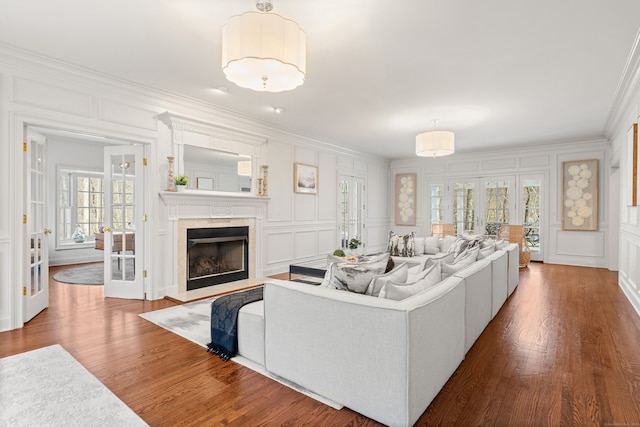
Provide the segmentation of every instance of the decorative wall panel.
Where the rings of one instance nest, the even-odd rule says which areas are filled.
[[[17,103],[44,108],[48,110],[85,117],[91,117],[92,113],[92,96],[68,89],[21,78],[15,78],[13,88],[13,101]]]

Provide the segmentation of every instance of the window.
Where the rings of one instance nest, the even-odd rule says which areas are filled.
[[[77,226],[81,228],[86,236],[86,241],[94,242],[94,233],[98,232],[104,221],[104,203],[103,174],[99,172],[65,169],[60,169],[58,177],[58,212],[57,245],[74,244],[72,236]]]

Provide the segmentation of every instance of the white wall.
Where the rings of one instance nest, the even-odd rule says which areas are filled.
[[[632,158],[629,151],[630,143],[628,132],[632,125],[640,122],[640,53],[636,39],[636,48],[629,61],[630,65],[620,83],[621,88],[616,101],[614,112],[609,122],[609,130],[613,134],[612,145],[611,164],[616,167],[609,173],[617,175],[618,186],[611,186],[610,191],[616,193],[619,225],[619,233],[616,240],[618,244],[618,258],[619,284],[627,297],[636,310],[640,315],[640,206],[631,206],[630,197],[631,192]]]
[[[142,197],[149,220],[144,244],[145,288],[148,298],[161,298],[172,285],[166,266],[173,261],[168,240],[167,208],[158,196],[167,186],[168,157],[175,154],[171,130],[157,118],[158,114],[168,111],[218,126],[225,126],[255,135],[265,135],[269,143],[262,161],[269,165],[269,205],[263,235],[257,237],[265,252],[261,270],[266,274],[285,272],[291,262],[324,256],[337,246],[336,218],[337,208],[337,176],[341,169],[355,168],[375,183],[380,183],[380,174],[388,174],[389,161],[366,154],[345,150],[334,145],[304,137],[197,101],[139,85],[111,80],[101,75],[13,51],[6,47],[0,47],[0,178],[15,184],[0,188],[0,195],[6,203],[0,204],[0,331],[23,326],[21,286],[26,280],[22,219],[24,202],[22,156],[22,128],[28,125],[100,135],[119,140],[145,144],[148,161],[146,172],[146,192]],[[295,194],[293,190],[293,162],[319,165],[319,195]],[[369,199],[377,209],[371,214],[372,242],[379,243],[375,230],[388,227],[387,193],[384,187],[382,192],[370,194]],[[79,150],[73,149],[73,163],[89,161]],[[72,255],[54,253],[52,257],[56,263],[69,261]],[[54,214],[49,214],[50,228],[55,225]],[[52,166],[62,161],[53,157]]]
[[[544,232],[542,238],[544,249],[544,262],[562,264],[609,268],[607,241],[611,232],[609,226],[609,144],[606,140],[551,144],[532,148],[515,149],[454,155],[435,159],[418,158],[391,162],[392,175],[389,182],[393,192],[393,176],[398,173],[416,172],[418,177],[417,200],[417,222],[415,227],[393,226],[393,230],[402,235],[415,230],[418,235],[430,235],[429,193],[428,189],[431,182],[442,182],[450,178],[469,178],[495,176],[540,174],[544,177],[543,190],[543,212]],[[598,159],[599,166],[598,231],[570,231],[562,230],[562,193],[562,161]],[[520,196],[520,189],[516,186],[516,197]],[[519,223],[516,218],[512,223]]]

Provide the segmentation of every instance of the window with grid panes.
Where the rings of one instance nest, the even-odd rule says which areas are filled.
[[[98,232],[104,221],[104,203],[103,174],[99,172],[63,169],[59,171],[58,182],[58,218],[57,222],[58,226],[57,235],[58,245],[73,244],[72,235],[77,225],[81,227],[86,236],[86,241],[94,241],[94,234]]]

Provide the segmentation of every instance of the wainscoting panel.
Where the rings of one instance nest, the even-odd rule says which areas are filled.
[[[584,257],[604,257],[606,244],[605,239],[605,234],[602,232],[564,231],[560,230],[556,234],[556,253],[559,255],[564,255]]]
[[[458,162],[453,162],[448,165],[448,173],[451,174],[469,173],[476,172],[480,171],[480,161],[460,161]]]
[[[638,261],[640,254],[640,238],[636,238],[635,234],[629,233],[622,235],[620,246],[620,259],[619,284],[630,302],[634,307],[637,313],[640,315],[640,266]]]
[[[517,159],[515,157],[511,158],[491,159],[482,161],[482,169],[486,171],[495,171],[507,169],[514,169],[517,165]]]
[[[150,109],[140,108],[114,101],[108,100],[101,100],[99,103],[98,118],[104,121],[121,124],[143,129],[156,131],[158,121],[153,117],[158,113]]]
[[[310,258],[317,255],[317,235],[316,231],[311,230],[307,231],[300,231],[295,233],[294,242],[294,259],[300,259]]]
[[[92,113],[92,97],[86,94],[80,93],[70,89],[55,86],[22,78],[14,78],[13,91],[13,101],[21,104],[44,108],[53,111],[70,114],[83,117],[91,117]]]
[[[0,239],[0,283],[4,284],[0,288],[0,331],[6,331],[11,329],[12,321],[11,317],[12,313],[11,307],[12,301],[12,290],[11,286],[13,286],[13,291],[17,293],[17,288],[11,278],[10,258],[11,248],[9,239],[4,237]]]
[[[519,164],[520,168],[539,167],[547,167],[551,164],[550,155],[543,155],[541,156],[524,156],[520,158]]]
[[[337,240],[337,230],[334,226],[334,228],[320,229],[318,231],[318,254],[322,255],[325,254],[333,253],[333,251],[339,247]]]
[[[388,199],[389,193],[390,173],[388,164],[370,165],[367,176],[367,184],[365,192],[367,217],[367,225],[373,219],[381,219],[388,220],[389,216],[389,201]]]
[[[268,145],[268,161],[269,165],[268,174],[268,195],[270,198],[268,205],[268,222],[274,222],[291,221],[293,217],[293,198],[294,194],[293,187],[293,163],[292,146],[288,144],[270,141]]]
[[[389,223],[372,225],[371,223],[366,229],[367,237],[366,244],[367,242],[367,252],[371,251],[374,252],[380,252],[386,250],[388,245],[388,239],[390,228]]]
[[[289,231],[285,232],[265,231],[266,245],[266,265],[269,266],[275,264],[288,262],[294,258],[294,233]]]
[[[319,171],[318,176],[319,182],[317,199],[318,201],[318,220],[323,221],[330,220],[335,222],[337,214],[336,204],[338,188],[337,184],[336,165],[337,162],[335,153],[319,152]]]

